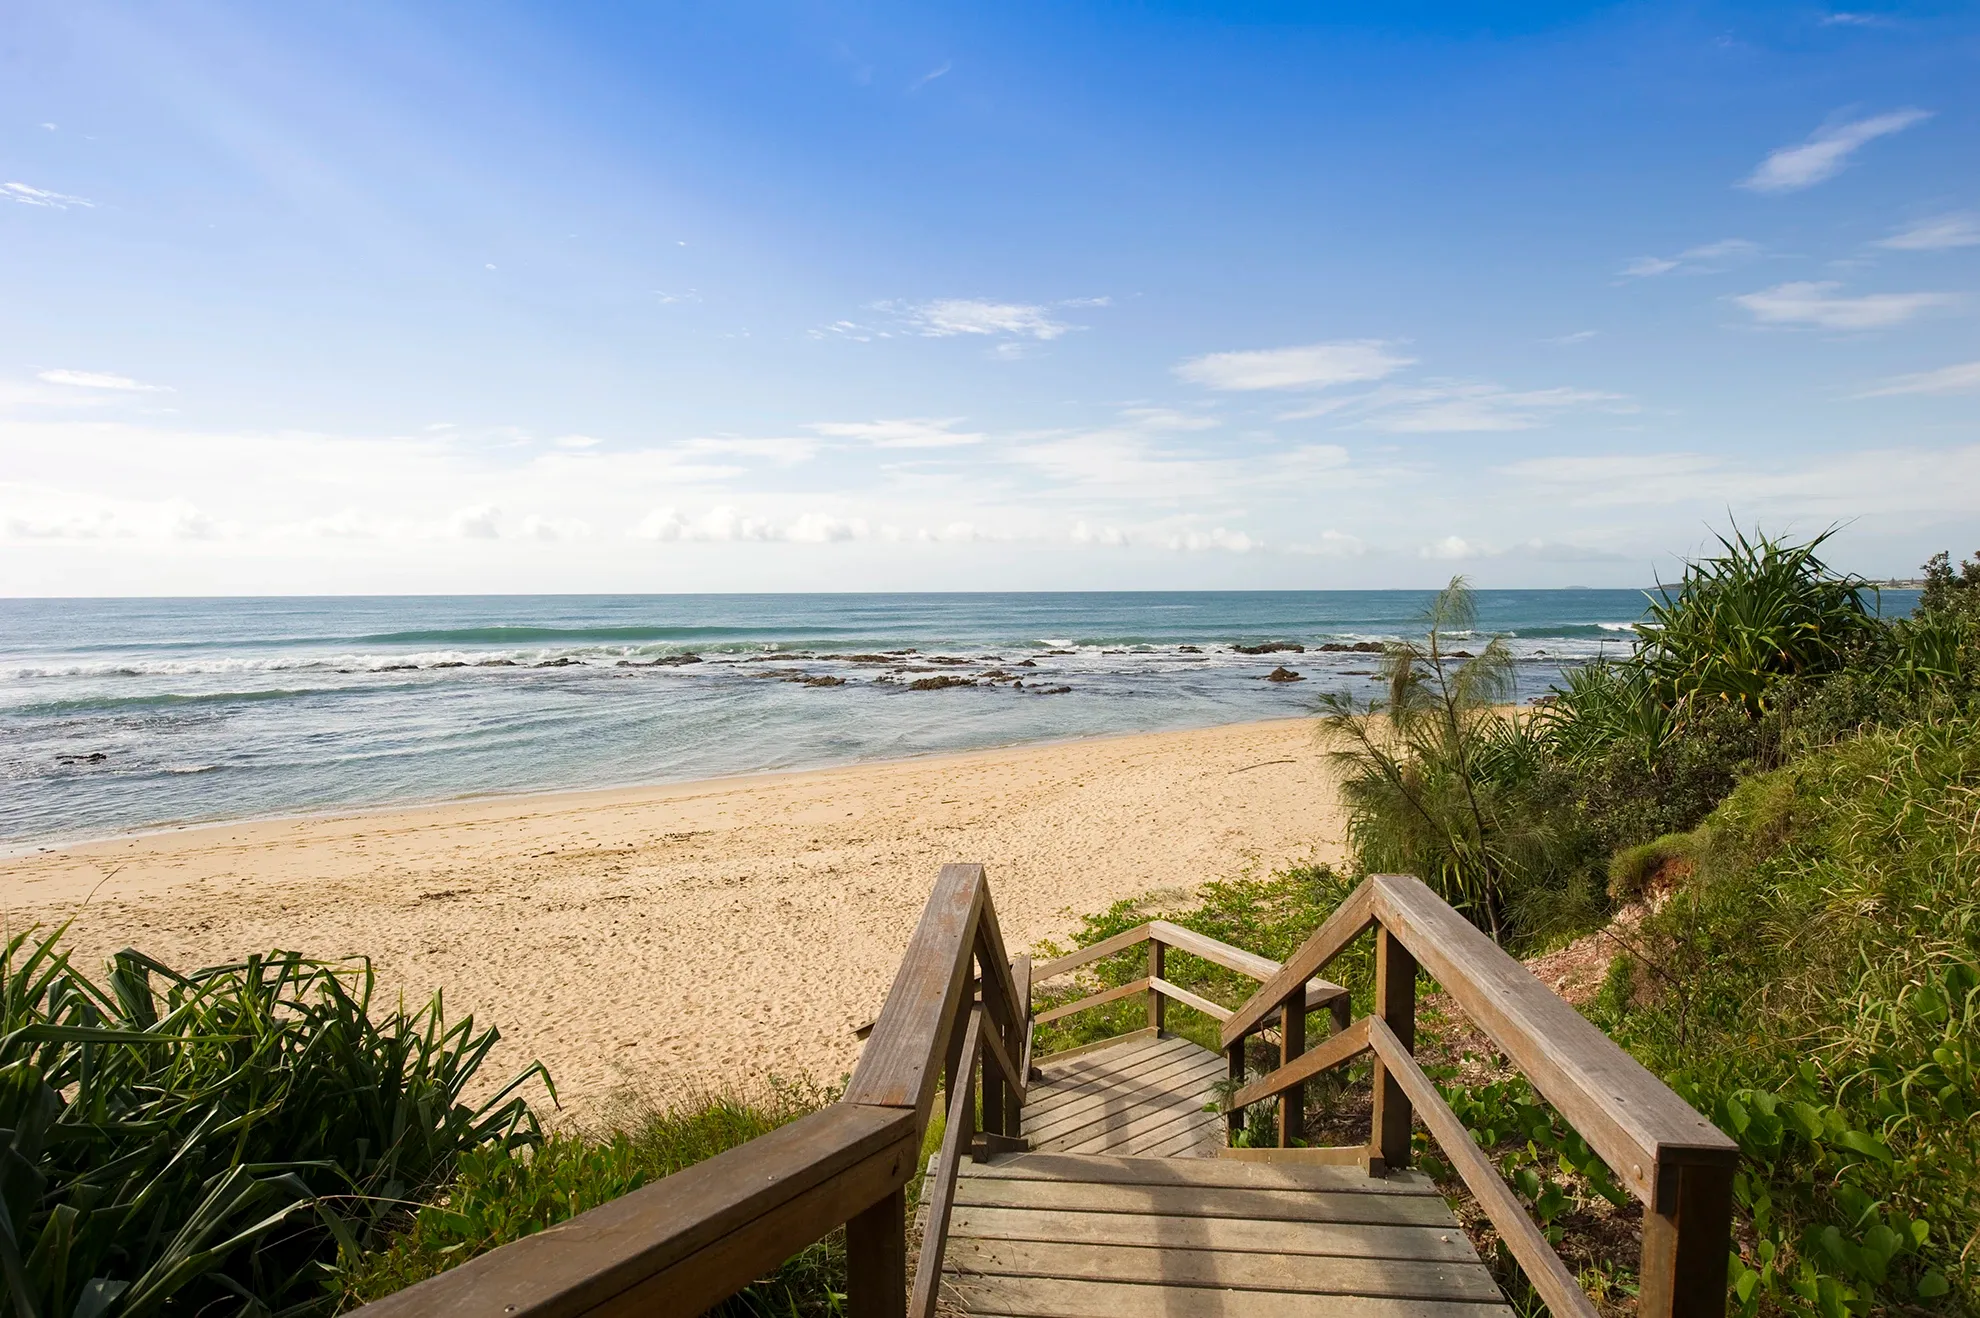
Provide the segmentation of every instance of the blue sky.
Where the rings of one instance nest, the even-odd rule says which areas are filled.
[[[1908,574],[1930,551],[1980,542],[1980,19],[1974,7],[1084,5],[112,5],[15,0],[0,12],[0,594],[1406,586],[1466,573],[1483,585],[1640,585],[1728,522],[1804,532],[1847,521],[1836,558],[1868,574]]]

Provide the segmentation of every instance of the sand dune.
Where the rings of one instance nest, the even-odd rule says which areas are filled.
[[[0,861],[10,927],[76,917],[70,940],[88,962],[133,945],[176,965],[210,964],[275,945],[325,957],[370,954],[387,991],[419,999],[444,986],[449,1007],[502,1027],[494,1068],[505,1075],[533,1057],[548,1062],[569,1110],[582,1114],[623,1084],[650,1090],[802,1073],[830,1080],[851,1067],[859,1049],[851,1031],[877,1010],[940,862],[984,861],[1008,945],[1017,949],[1074,928],[1076,915],[1155,890],[1180,894],[1207,880],[1340,855],[1341,823],[1333,781],[1309,720],[1287,720],[682,785],[480,800],[389,812],[213,826],[69,847]]]

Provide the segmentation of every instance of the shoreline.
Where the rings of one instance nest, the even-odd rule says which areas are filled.
[[[973,859],[986,864],[1012,950],[1071,933],[1081,916],[1153,892],[1178,905],[1203,882],[1341,856],[1342,825],[1332,773],[1309,717],[1085,738],[659,785],[483,797],[407,807],[176,828],[0,858],[10,928],[75,918],[65,943],[85,967],[128,945],[184,969],[281,946],[319,957],[372,956],[383,1000],[421,1001],[444,988],[451,1017],[469,1013],[503,1031],[485,1077],[492,1086],[537,1057],[548,1063],[570,1114],[594,1114],[623,1086],[657,1092],[800,1073],[829,1081],[850,1067],[859,1049],[850,1031],[877,1010],[941,862]]]
[[[1242,727],[1315,721],[1312,714],[1282,718],[1216,721],[1143,731],[1094,733],[1012,741],[961,750],[935,750],[867,759],[857,758],[796,767],[677,779],[636,780],[598,786],[476,792],[463,795],[368,805],[334,806],[318,810],[287,810],[219,819],[160,824],[125,832],[41,842],[31,839],[16,843],[0,843],[0,869],[15,861],[211,830],[290,823],[324,823],[474,806],[580,797],[607,797],[790,778],[899,765],[920,764],[1084,743],[1198,732],[1221,727]]]

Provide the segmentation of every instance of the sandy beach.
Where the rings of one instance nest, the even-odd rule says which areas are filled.
[[[469,1011],[503,1031],[491,1069],[505,1076],[534,1057],[548,1063],[568,1111],[582,1116],[625,1085],[652,1092],[782,1074],[834,1079],[857,1059],[853,1030],[876,1012],[940,863],[954,859],[985,862],[1010,947],[1066,935],[1080,914],[1152,892],[1178,903],[1200,882],[1340,856],[1342,824],[1332,778],[1310,720],[1282,720],[666,786],[476,800],[395,811],[200,827],[37,852],[0,861],[9,926],[75,918],[69,941],[87,965],[126,945],[186,968],[277,946],[323,957],[372,956],[386,992],[418,1000],[443,987],[451,1015]]]

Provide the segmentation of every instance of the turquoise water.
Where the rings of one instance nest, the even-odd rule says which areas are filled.
[[[1428,592],[1342,592],[0,600],[0,842],[11,848],[195,822],[508,792],[665,781],[835,764],[1093,734],[1176,728],[1306,713],[1319,690],[1374,691],[1368,653],[1237,654],[1233,644],[1368,642],[1416,631]],[[1544,692],[1564,665],[1626,650],[1644,598],[1634,590],[1479,591],[1480,631],[1507,634],[1518,656],[1522,699]],[[995,668],[1022,680],[914,692],[907,683],[946,672],[969,680]],[[1303,675],[1297,684],[1261,680],[1280,662]],[[876,664],[851,657],[907,650]],[[842,685],[805,685],[797,677],[842,679]]]

